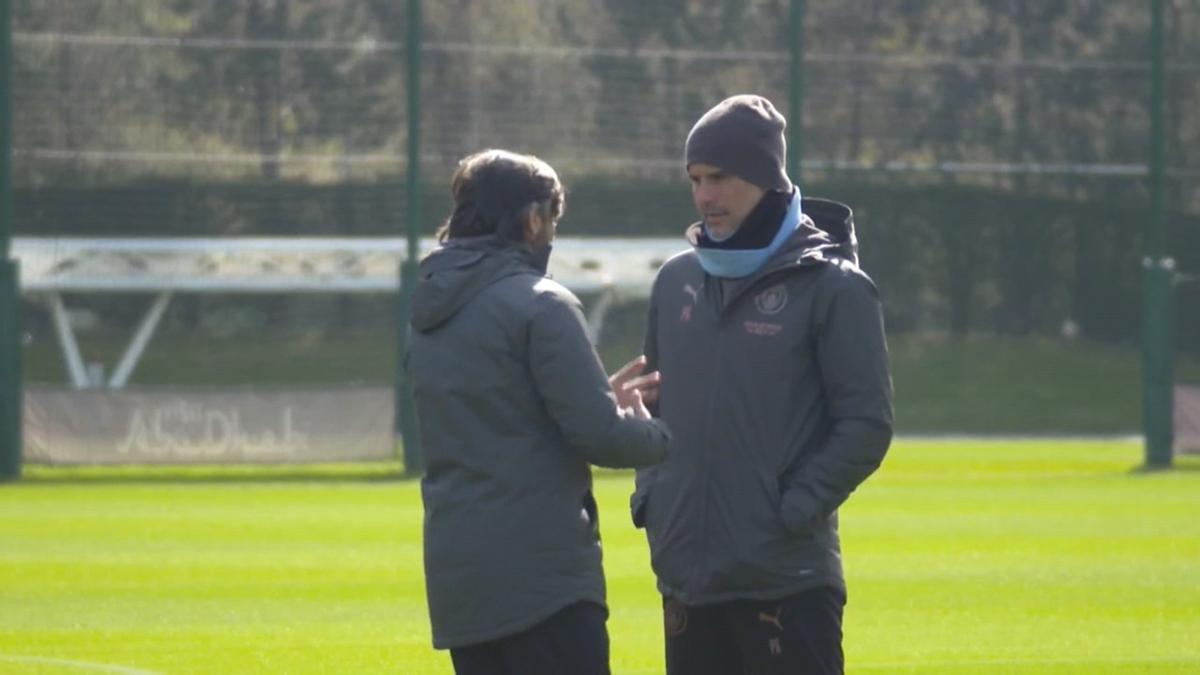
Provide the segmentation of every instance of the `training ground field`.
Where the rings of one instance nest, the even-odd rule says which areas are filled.
[[[196,471],[114,470],[103,472],[28,467],[26,480],[0,487],[0,673],[222,673],[450,673],[448,657],[430,648],[421,573],[419,484],[386,476],[387,468]],[[841,511],[849,591],[845,644],[849,673],[1200,673],[1200,460],[1186,459],[1171,473],[1139,473],[1141,446],[1129,441],[897,441],[883,468]],[[608,573],[614,674],[662,673],[660,612],[642,534],[629,525],[626,505],[633,477],[627,472],[596,472]]]

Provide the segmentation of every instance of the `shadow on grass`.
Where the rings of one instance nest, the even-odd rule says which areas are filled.
[[[1200,473],[1200,455],[1182,455],[1174,458],[1171,465],[1167,467],[1142,465],[1133,468],[1128,472],[1133,475],[1164,475],[1178,473]]]

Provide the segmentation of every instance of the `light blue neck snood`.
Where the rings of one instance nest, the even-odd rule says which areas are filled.
[[[780,228],[769,245],[761,249],[740,250],[693,247],[704,270],[710,275],[723,278],[742,278],[757,272],[767,261],[799,227],[801,213],[800,209],[801,199],[800,189],[796,188],[793,192],[791,202]],[[706,225],[702,225],[705,229],[705,234],[711,238]]]

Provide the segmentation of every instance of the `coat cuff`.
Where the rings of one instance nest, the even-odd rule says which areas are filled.
[[[630,509],[632,522],[635,528],[644,528],[645,524],[645,513],[648,496],[645,491],[634,492],[630,499]]]

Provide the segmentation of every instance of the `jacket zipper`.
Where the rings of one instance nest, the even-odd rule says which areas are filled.
[[[714,367],[709,384],[706,407],[703,439],[713,439],[711,430],[717,407],[716,403],[717,385],[722,368],[721,350],[724,340],[724,313],[723,290],[715,279],[705,273],[703,282],[706,301],[713,310],[715,332],[714,359]],[[706,442],[702,446],[704,453],[702,460],[702,520],[703,527],[698,532],[711,532],[711,478],[713,470],[712,465],[714,453],[710,444]],[[709,560],[709,543],[712,537],[702,535],[699,543],[700,553],[697,559],[701,561]],[[702,565],[697,565],[694,569],[691,595],[698,593],[702,587]],[[714,283],[713,292],[709,293],[709,285]]]
[[[801,263],[787,265],[767,272],[735,292],[726,303],[720,281],[705,273],[703,282],[706,301],[714,310],[714,317],[716,344],[713,350],[715,365],[709,385],[704,426],[704,439],[712,439],[711,425],[717,417],[718,409],[716,397],[724,360],[720,357],[729,323],[727,308],[731,308],[741,297],[768,280],[808,265]],[[709,533],[711,526],[711,478],[716,454],[710,443],[706,442],[703,446],[702,471],[702,523],[704,527],[697,531]],[[692,597],[702,589],[702,563],[693,568],[691,589],[688,595]],[[703,561],[709,560],[710,537],[705,536],[700,539],[698,560]],[[709,285],[716,283],[716,293],[709,293]]]

